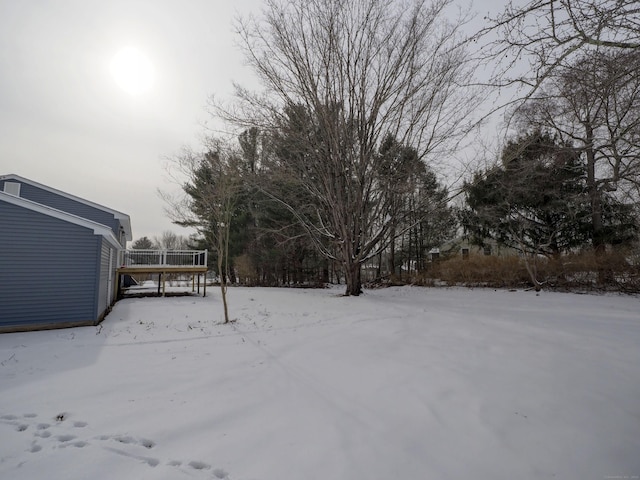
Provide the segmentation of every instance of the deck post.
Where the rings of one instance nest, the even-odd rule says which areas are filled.
[[[115,289],[116,295],[116,300],[117,300],[121,298],[121,275],[120,273],[116,271],[116,285]]]

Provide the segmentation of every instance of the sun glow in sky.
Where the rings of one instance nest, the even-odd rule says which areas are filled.
[[[181,187],[166,173],[166,160],[186,146],[199,150],[203,140],[203,126],[211,118],[206,106],[209,95],[231,100],[234,91],[233,80],[254,91],[258,84],[250,70],[243,65],[243,55],[236,47],[232,24],[237,15],[246,16],[260,11],[262,0],[211,1],[197,0],[178,2],[149,0],[15,1],[0,0],[0,175],[13,173],[130,215],[134,238],[159,236],[165,229],[184,236],[191,232],[172,223],[165,213],[165,205],[157,190],[181,192]]]
[[[153,65],[146,55],[141,51],[134,47],[128,46],[118,51],[112,59],[110,65],[110,72],[115,81],[120,88],[132,96],[138,96],[150,90],[153,86],[155,78],[155,73]]]

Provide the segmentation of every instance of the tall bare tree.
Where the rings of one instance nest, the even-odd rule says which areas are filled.
[[[489,24],[478,32],[474,39],[481,45],[481,58],[495,65],[490,84],[501,87],[516,85],[525,89],[516,101],[531,97],[559,68],[573,64],[577,56],[600,50],[613,50],[628,51],[640,49],[640,3],[636,0],[530,0],[524,4],[509,1],[500,14],[485,17]]]
[[[583,156],[586,166],[586,183],[591,209],[593,244],[597,252],[602,252],[606,244],[611,242],[604,222],[603,195],[616,195],[620,197],[640,184],[640,49],[620,52],[592,52],[575,59],[573,63],[565,67],[558,68],[548,85],[516,111],[518,117],[525,126],[534,126],[556,134]]]
[[[306,208],[302,209],[281,193],[271,192],[274,198],[291,210],[325,257],[342,264],[346,278],[348,296],[361,294],[360,266],[377,253],[389,242],[395,203],[389,189],[381,188],[386,163],[378,151],[384,136],[389,134],[399,142],[416,148],[422,160],[432,158],[443,161],[470,125],[470,115],[476,103],[474,92],[462,86],[470,73],[467,56],[459,36],[461,24],[448,22],[444,12],[450,5],[450,0],[412,0],[404,2],[389,0],[266,0],[263,17],[239,20],[238,31],[247,61],[260,78],[265,91],[254,93],[237,86],[238,103],[230,108],[214,105],[215,113],[243,128],[256,127],[265,132],[286,128],[295,155],[282,156],[278,159],[280,170],[305,194]]]

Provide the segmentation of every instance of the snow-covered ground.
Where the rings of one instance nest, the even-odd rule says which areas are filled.
[[[581,479],[632,478],[640,476],[640,299],[632,297],[455,289],[429,289],[406,287],[368,291],[358,299],[341,297],[342,289],[315,290],[231,288],[229,294],[234,325],[222,325],[219,293],[211,288],[209,297],[149,298],[121,300],[99,327],[0,335],[0,479],[215,479],[250,480]]]

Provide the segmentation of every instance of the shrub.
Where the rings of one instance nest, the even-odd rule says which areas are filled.
[[[540,256],[534,259],[529,258],[529,263],[535,263],[536,277],[545,289],[571,291],[617,291],[627,293],[640,293],[640,255],[638,251],[615,250],[597,256],[593,251],[589,251],[550,258]],[[518,256],[495,256],[471,255],[465,259],[458,256],[431,264],[428,269],[412,280],[415,283],[425,285],[459,285],[473,287],[481,286],[499,288],[523,288],[534,287],[527,270],[523,258]]]

